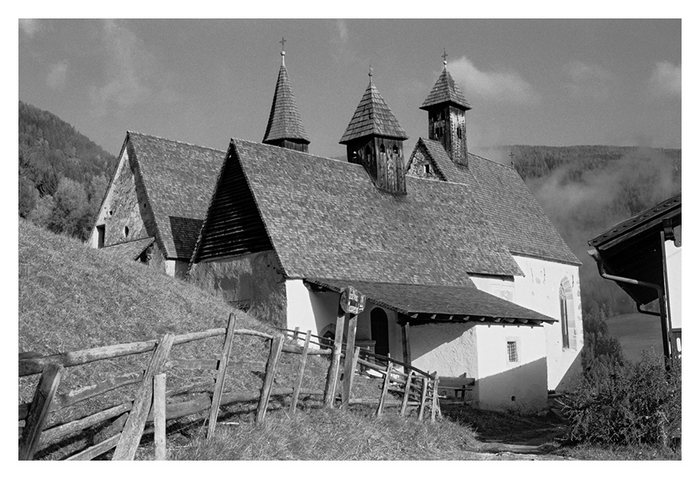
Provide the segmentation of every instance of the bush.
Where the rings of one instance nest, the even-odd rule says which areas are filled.
[[[564,401],[563,412],[571,424],[568,435],[569,441],[611,445],[639,445],[644,444],[668,447],[671,437],[680,437],[681,407],[681,361],[670,361],[666,367],[658,357],[646,352],[638,364],[621,364],[615,361],[597,360],[592,362],[575,389]]]

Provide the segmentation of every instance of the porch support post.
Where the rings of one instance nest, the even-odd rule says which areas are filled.
[[[410,339],[409,334],[410,324],[407,320],[407,317],[403,316],[401,323],[402,340],[403,358],[403,362],[411,367],[411,360]]]

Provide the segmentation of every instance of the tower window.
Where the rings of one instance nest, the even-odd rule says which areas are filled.
[[[430,174],[431,172],[430,164],[428,163],[427,163],[423,165],[424,167],[424,173],[426,174]]]
[[[457,127],[457,135],[458,139],[462,139],[462,129],[461,127]]]
[[[123,234],[125,238],[128,238],[129,232],[129,227],[127,226],[125,226],[123,230]]]

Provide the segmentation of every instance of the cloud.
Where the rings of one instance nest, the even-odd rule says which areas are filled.
[[[97,86],[92,86],[89,91],[89,95],[97,114],[103,114],[110,108],[115,106],[127,107],[141,102],[149,96],[152,91],[146,83],[144,75],[154,64],[153,58],[142,48],[138,39],[129,29],[113,20],[105,20],[103,24],[103,42],[108,58],[106,74],[109,79],[107,83]]]
[[[575,98],[582,98],[598,100],[602,100],[606,99],[610,96],[612,84],[615,78],[611,72],[596,64],[589,64],[579,61],[573,61],[563,66],[564,74],[567,80],[564,86],[570,95]]]
[[[20,30],[30,37],[34,37],[34,36],[41,28],[40,22],[35,19],[19,19],[19,26]]]
[[[346,43],[348,40],[348,29],[347,24],[345,20],[340,19],[338,20],[337,20],[336,24],[338,31],[339,38],[342,43]]]
[[[466,96],[478,96],[489,100],[525,104],[539,101],[540,96],[530,84],[514,71],[480,71],[467,57],[462,57],[455,61],[449,63],[449,71],[458,83],[464,87]]]
[[[657,62],[649,81],[650,91],[654,96],[663,97],[671,97],[680,96],[681,92],[681,69],[680,65],[675,65],[669,62]]]
[[[49,87],[53,90],[61,90],[65,86],[67,75],[68,64],[64,61],[51,65],[47,78],[46,82]]]

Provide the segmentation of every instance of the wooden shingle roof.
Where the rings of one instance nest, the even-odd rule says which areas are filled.
[[[113,258],[126,261],[132,261],[137,259],[156,239],[152,237],[147,237],[107,246],[101,249],[101,251]]]
[[[472,109],[466,100],[460,88],[455,82],[446,67],[445,67],[426,99],[421,106],[420,109],[428,110],[433,106],[445,103],[453,104],[467,110]]]
[[[278,140],[296,140],[309,143],[309,138],[305,130],[298,110],[285,65],[283,64],[280,68],[276,85],[272,104],[264,137],[263,142],[268,142]]]
[[[332,279],[311,279],[307,281],[337,292],[348,286],[352,286],[365,295],[376,304],[412,317],[422,322],[479,321],[510,321],[542,323],[543,322],[557,322],[554,318],[546,316],[478,289],[474,286],[469,287],[412,285],[405,284],[347,281]]]
[[[381,136],[406,140],[408,137],[404,129],[399,125],[398,121],[384,100],[370,77],[370,81],[339,143],[345,144],[355,139],[371,135]]]
[[[129,154],[135,159],[137,167],[137,175],[141,178],[147,199],[153,214],[156,227],[156,240],[168,259],[190,259],[193,247],[215,186],[215,182],[225,156],[225,151],[170,140],[134,132],[127,132],[127,145]]]
[[[222,173],[243,175],[255,202],[245,208],[225,208],[232,211],[256,209],[288,278],[339,278],[360,281],[431,285],[472,286],[468,273],[509,276],[523,275],[516,263],[494,233],[485,217],[473,206],[475,201],[466,185],[407,178],[407,195],[399,197],[379,191],[361,165],[314,156],[302,152],[240,140],[232,140]],[[216,193],[201,232],[195,256],[216,238],[216,231],[232,219],[220,214],[223,210],[218,205]],[[232,254],[223,249],[217,252],[221,257]],[[219,178],[218,184],[230,183],[226,178]],[[230,163],[239,164],[240,168],[226,167]],[[239,225],[244,230],[247,223]]]
[[[468,166],[457,165],[451,160],[440,142],[424,138],[420,138],[415,147],[428,155],[448,182],[455,182],[467,185],[474,196],[475,204],[489,220],[499,240],[503,242],[511,253],[529,256],[571,264],[580,265],[580,260],[574,255],[515,169],[508,165],[500,164],[470,153],[468,155]]]

